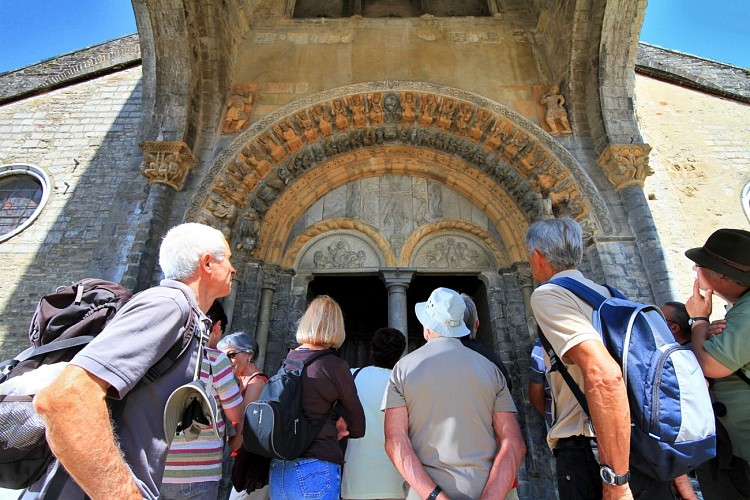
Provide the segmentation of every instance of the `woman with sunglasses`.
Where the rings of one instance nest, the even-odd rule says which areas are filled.
[[[243,402],[245,406],[259,397],[268,378],[256,365],[258,346],[253,336],[244,332],[236,332],[225,337],[218,342],[217,346],[229,359],[243,395]],[[242,433],[243,419],[235,423],[236,434],[229,439],[229,445],[234,452],[233,457],[239,450],[240,456],[236,457],[239,462],[249,460],[242,448]],[[265,478],[247,478],[247,472],[264,474],[256,466],[253,471],[232,471],[233,481],[238,472],[243,477],[242,486],[253,488],[257,488],[256,479],[260,479],[263,483],[267,484],[267,467]],[[231,499],[248,498],[268,498],[268,487],[257,489],[248,495],[245,491],[245,487],[241,492],[235,489],[230,495]],[[241,469],[246,468],[237,464]]]

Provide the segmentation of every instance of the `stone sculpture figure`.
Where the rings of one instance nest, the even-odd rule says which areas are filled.
[[[252,93],[246,88],[242,86],[238,86],[233,89],[233,93],[227,97],[225,118],[222,130],[223,134],[232,134],[240,132],[248,126],[252,112],[254,97]]]
[[[362,128],[366,125],[366,121],[365,106],[364,101],[361,95],[355,95],[347,97],[348,103],[352,112],[352,117],[355,128]]]
[[[333,131],[331,123],[331,117],[326,107],[325,108],[322,104],[318,104],[313,107],[312,111],[313,119],[318,125],[323,136],[328,136],[332,135]]]
[[[565,102],[565,98],[559,93],[559,86],[553,85],[548,92],[543,95],[540,100],[540,104],[546,107],[545,120],[550,129],[550,135],[556,136],[559,135],[568,135],[572,134],[568,118],[567,112],[563,106]],[[561,129],[556,125],[559,121]]]
[[[300,112],[295,115],[296,120],[304,135],[306,140],[308,144],[314,143],[317,139],[318,131],[313,121],[310,117],[307,112]]]
[[[334,120],[337,130],[341,131],[349,128],[349,121],[347,113],[346,105],[342,99],[335,99],[333,102],[333,108]]]
[[[416,107],[415,95],[411,92],[401,92],[401,98],[402,114],[401,112],[402,121],[408,123],[412,123],[416,117],[415,107]]]
[[[382,98],[382,94],[378,93],[373,93],[368,95],[370,124],[374,126],[377,125],[382,125],[384,122],[384,114]]]

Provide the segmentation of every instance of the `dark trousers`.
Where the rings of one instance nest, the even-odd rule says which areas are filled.
[[[598,500],[602,498],[602,482],[599,472],[599,464],[596,459],[591,448],[591,439],[581,436],[576,436],[559,440],[553,452],[556,459],[558,492],[560,500]],[[670,482],[659,481],[631,470],[630,488],[635,500],[672,500],[676,498],[671,489]]]
[[[700,466],[696,471],[697,477],[704,500],[750,499],[750,466],[748,462],[733,455],[729,460],[721,460],[717,457]]]

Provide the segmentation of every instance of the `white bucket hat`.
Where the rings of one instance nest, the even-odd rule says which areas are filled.
[[[426,302],[416,304],[415,309],[416,315],[422,325],[427,328],[444,337],[462,337],[468,335],[470,332],[463,321],[465,306],[463,298],[456,292],[450,289],[440,287],[434,290]]]
[[[164,431],[168,446],[172,442],[179,426],[187,442],[198,438],[202,430],[211,429],[216,439],[220,438],[216,422],[217,406],[215,398],[207,391],[205,383],[199,379],[177,388],[170,396],[164,410]]]

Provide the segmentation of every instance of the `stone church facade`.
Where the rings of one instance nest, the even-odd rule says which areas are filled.
[[[533,288],[524,245],[524,231],[534,220],[565,215],[578,219],[587,233],[583,272],[640,300],[659,303],[677,297],[644,186],[653,170],[636,118],[634,67],[645,1],[570,2],[558,0],[395,2],[242,1],[173,3],[160,0],[133,0],[140,33],[0,76],[0,185],[14,176],[31,175],[44,189],[32,221],[16,233],[1,235],[0,350],[5,358],[24,347],[29,316],[41,294],[86,275],[115,280],[137,291],[158,282],[157,245],[168,228],[185,221],[203,222],[223,230],[232,247],[237,273],[232,294],[224,300],[232,329],[256,334],[266,371],[273,371],[294,339],[294,326],[312,297],[326,293],[337,299],[345,310],[348,340],[341,353],[354,367],[368,363],[368,336],[379,326],[394,326],[408,334],[410,350],[424,342],[412,308],[437,286],[448,286],[475,297],[480,316],[479,340],[501,353],[512,374],[513,392],[529,450],[519,478],[522,499],[554,496],[554,476],[542,421],[526,402],[528,358],[536,332],[527,302]]]

